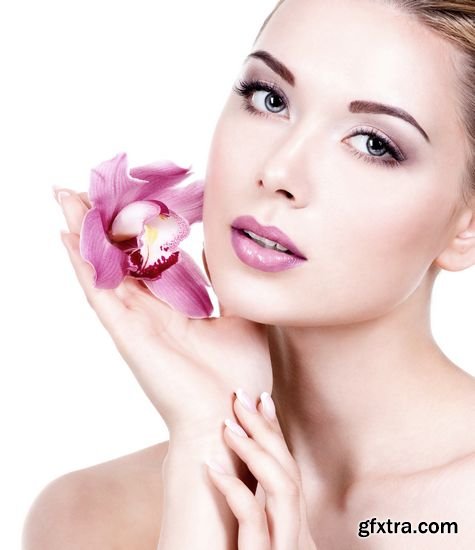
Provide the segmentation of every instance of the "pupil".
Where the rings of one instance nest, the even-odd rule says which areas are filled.
[[[378,152],[378,147],[376,147],[375,155],[379,156],[383,155],[385,151],[385,147],[382,141],[378,138],[370,137],[368,140],[368,144],[367,148],[370,153],[373,152],[369,149],[372,149],[372,147],[374,152],[374,144],[375,142],[379,144],[380,146]],[[381,152],[381,148],[383,149]]]
[[[274,108],[280,109],[279,108],[279,106],[276,107],[275,103],[277,99],[277,104],[279,101],[278,96],[274,94],[270,93],[271,94],[268,94],[265,101],[266,101],[266,106],[271,109]]]

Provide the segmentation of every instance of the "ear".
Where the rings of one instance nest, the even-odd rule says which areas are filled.
[[[461,271],[475,264],[475,211],[471,209],[466,209],[463,214],[459,217],[456,234],[450,240],[448,245],[436,259],[434,262],[439,267],[448,271]]]

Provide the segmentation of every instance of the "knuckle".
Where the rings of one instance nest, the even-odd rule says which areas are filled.
[[[302,482],[300,469],[299,469],[298,465],[294,462],[293,461],[289,467],[289,472],[293,480],[294,480],[298,487],[300,487]]]
[[[300,493],[300,489],[299,485],[296,481],[292,481],[288,483],[286,491],[286,495],[291,498],[297,500],[299,499]]]
[[[286,477],[280,480],[275,482],[274,490],[270,492],[272,496],[276,497],[280,497],[284,496],[287,499],[298,499],[300,494],[300,488],[297,482],[296,482],[290,478]]]
[[[89,293],[85,291],[84,290],[84,294],[86,298],[87,302],[92,309],[95,309],[95,302],[93,298],[90,293]]]
[[[268,525],[267,516],[265,510],[264,510],[258,506],[257,505],[255,512],[255,516],[256,525],[262,530],[267,530],[267,523]]]
[[[236,479],[231,481],[228,494],[227,499],[231,501],[237,517],[241,524],[255,525],[263,520],[264,511],[262,509],[259,505],[255,497],[248,490],[240,480]]]
[[[255,525],[261,527],[261,528],[267,525],[267,521],[265,511],[255,502],[252,503],[246,503],[242,508],[242,512],[240,518],[239,517],[241,525]]]

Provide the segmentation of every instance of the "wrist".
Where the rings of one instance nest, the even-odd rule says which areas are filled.
[[[206,471],[206,461],[211,459],[222,465],[225,470],[240,477],[248,471],[246,466],[226,443],[223,435],[225,424],[224,426],[224,416],[213,425],[201,426],[198,430],[196,426],[190,426],[186,429],[171,431],[167,454],[163,463],[162,471],[168,477],[176,472],[182,473],[186,471]]]
[[[227,504],[224,496],[214,487],[207,471],[206,459],[216,460],[229,472],[238,476],[248,468],[226,444],[223,437],[224,418],[222,424],[218,421],[214,428],[200,430],[192,429],[182,430],[171,433],[167,453],[162,465],[163,503],[164,514],[162,520],[159,549],[178,548],[193,548],[197,550],[212,548],[234,549],[237,538],[237,523],[234,515]]]
[[[185,423],[183,422],[176,426],[169,428],[169,449],[186,449],[194,455],[205,450],[212,450],[217,447],[219,451],[223,446],[227,447],[223,435],[225,425],[224,422],[225,418],[234,418],[234,413],[231,409],[228,411],[223,411],[221,415],[216,415],[205,420],[192,420]]]

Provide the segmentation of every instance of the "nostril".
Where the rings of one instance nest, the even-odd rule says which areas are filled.
[[[292,194],[289,192],[285,190],[279,190],[282,191],[284,193],[287,198],[292,199],[294,198]]]

